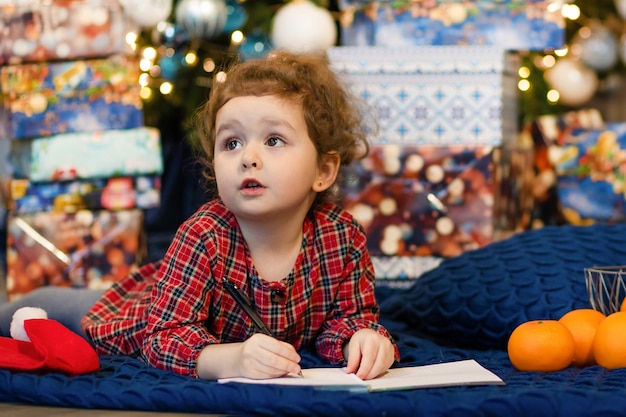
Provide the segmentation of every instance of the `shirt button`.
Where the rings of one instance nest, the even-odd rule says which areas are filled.
[[[270,295],[270,299],[272,302],[273,303],[282,303],[283,299],[284,299],[285,295],[284,291],[278,290],[272,290]]]

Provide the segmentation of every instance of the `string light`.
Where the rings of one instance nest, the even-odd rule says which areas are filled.
[[[207,58],[203,63],[203,68],[205,72],[210,73],[214,71],[216,67],[216,64],[214,60],[210,58]]]
[[[149,85],[150,83],[150,78],[148,74],[146,73],[141,73],[139,77],[139,83],[141,87],[145,87]]]
[[[545,55],[542,59],[542,64],[544,68],[550,68],[554,66],[556,62],[556,58],[552,55]]]
[[[146,59],[153,61],[156,59],[157,55],[157,50],[153,47],[147,47],[143,49],[142,56]]]
[[[142,99],[147,101],[151,99],[153,95],[152,89],[148,87],[145,86],[140,89],[140,96]]]
[[[575,4],[563,4],[561,8],[561,15],[565,18],[571,20],[576,20],[580,18],[581,14],[580,8]]]
[[[137,46],[138,34],[134,32],[128,32],[125,37],[125,42],[130,46],[133,51],[135,51]]]
[[[559,101],[560,97],[559,91],[552,89],[548,91],[546,97],[548,102],[553,103],[555,103]]]
[[[173,84],[169,82],[164,82],[160,85],[159,90],[162,93],[160,94],[166,95],[171,94],[173,90]]]
[[[239,30],[235,30],[231,35],[231,43],[234,45],[238,45],[242,43],[245,38],[244,33]]]
[[[197,60],[197,55],[194,51],[190,51],[185,55],[184,62],[189,66],[193,66],[196,64]]]
[[[525,92],[529,90],[530,90],[531,84],[528,79],[523,79],[518,82],[518,89],[521,91]]]
[[[527,78],[529,77],[531,73],[530,69],[526,66],[523,66],[518,69],[518,75],[522,78]]]

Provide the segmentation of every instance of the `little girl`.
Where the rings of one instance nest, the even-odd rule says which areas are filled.
[[[219,198],[202,205],[180,228],[163,259],[139,269],[107,290],[82,319],[82,328],[99,353],[137,356],[152,366],[207,379],[239,376],[265,378],[300,372],[298,349],[310,349],[332,364],[342,364],[363,379],[371,379],[386,371],[400,355],[388,331],[378,323],[378,306],[374,296],[374,273],[362,227],[335,203],[341,167],[366,154],[368,147],[365,120],[354,100],[321,55],[297,55],[274,50],[266,59],[243,62],[216,76],[208,102],[198,111],[205,175],[216,184]],[[239,287],[251,302],[269,331],[261,333],[225,286],[224,278]]]

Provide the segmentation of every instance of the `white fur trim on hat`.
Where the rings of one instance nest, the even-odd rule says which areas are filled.
[[[41,308],[35,307],[22,307],[15,311],[12,317],[12,320],[10,326],[10,333],[11,337],[17,340],[25,341],[30,342],[30,340],[24,329],[24,321],[30,319],[38,318],[47,319],[48,317],[47,312]]]

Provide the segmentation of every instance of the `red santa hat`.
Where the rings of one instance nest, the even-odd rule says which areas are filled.
[[[72,375],[94,372],[99,369],[99,359],[93,347],[81,336],[73,332],[57,321],[48,319],[45,311],[41,309],[32,307],[25,307],[16,311],[11,322],[10,337],[0,337],[0,368],[21,371],[60,371]]]

